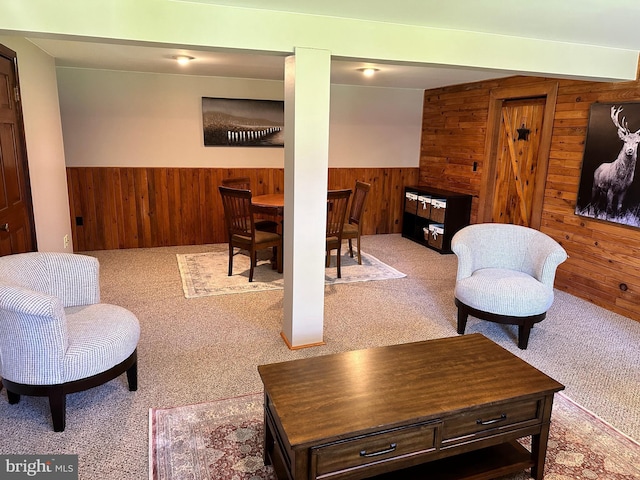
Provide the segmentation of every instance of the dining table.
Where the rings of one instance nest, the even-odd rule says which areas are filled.
[[[252,196],[252,204],[254,208],[254,212],[259,213],[279,216],[282,217],[284,210],[284,193],[271,193],[269,194],[265,194]]]
[[[280,234],[283,234],[284,201],[284,193],[272,193],[270,194],[265,194],[252,196],[251,200],[253,212],[262,218],[263,217],[268,217],[275,218],[279,225],[278,229]],[[275,251],[271,260],[272,268],[276,268]]]
[[[280,225],[280,233],[282,233],[282,225],[284,214],[284,193],[271,193],[269,194],[265,194],[253,196],[251,200],[252,204],[253,212],[261,218],[265,216],[275,218]]]

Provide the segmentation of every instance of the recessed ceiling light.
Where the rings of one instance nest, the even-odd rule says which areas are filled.
[[[172,57],[181,65],[185,65],[189,63],[192,60],[194,60],[194,57],[185,55],[179,55]]]
[[[370,67],[366,67],[364,68],[359,68],[358,70],[362,72],[364,76],[370,77],[380,70],[381,69]]]

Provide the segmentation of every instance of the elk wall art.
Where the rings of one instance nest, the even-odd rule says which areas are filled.
[[[638,148],[640,141],[640,102],[611,104],[595,103],[591,107],[585,146],[581,176],[575,214],[640,228],[640,176],[636,171]]]
[[[269,146],[284,147],[284,101],[216,98],[202,97],[203,130],[204,146]]]

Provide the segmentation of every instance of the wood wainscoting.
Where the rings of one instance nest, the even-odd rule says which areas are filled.
[[[491,90],[537,85],[552,81],[557,82],[558,87],[545,186],[540,229],[562,244],[570,256],[559,268],[556,277],[556,287],[610,310],[640,321],[640,229],[578,216],[574,214],[581,174],[582,161],[590,108],[594,102],[608,103],[640,101],[640,81],[613,83],[526,77],[511,77],[425,91],[420,168],[420,183],[473,195],[472,223],[478,223],[482,175],[484,164]]]
[[[222,243],[226,241],[223,211],[218,190],[222,179],[235,176],[250,177],[254,195],[284,191],[284,170],[275,168],[175,168],[67,167],[67,176],[74,251],[78,251]],[[356,180],[370,183],[371,187],[364,215],[363,234],[400,233],[403,204],[403,187],[418,182],[418,168],[330,168],[329,173],[329,189],[354,188]]]

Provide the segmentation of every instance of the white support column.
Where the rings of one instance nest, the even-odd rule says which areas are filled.
[[[291,349],[323,344],[326,206],[328,178],[328,167],[331,53],[326,50],[306,48],[296,48],[293,56],[287,57],[285,64],[285,199],[284,222],[284,318],[282,336]]]

